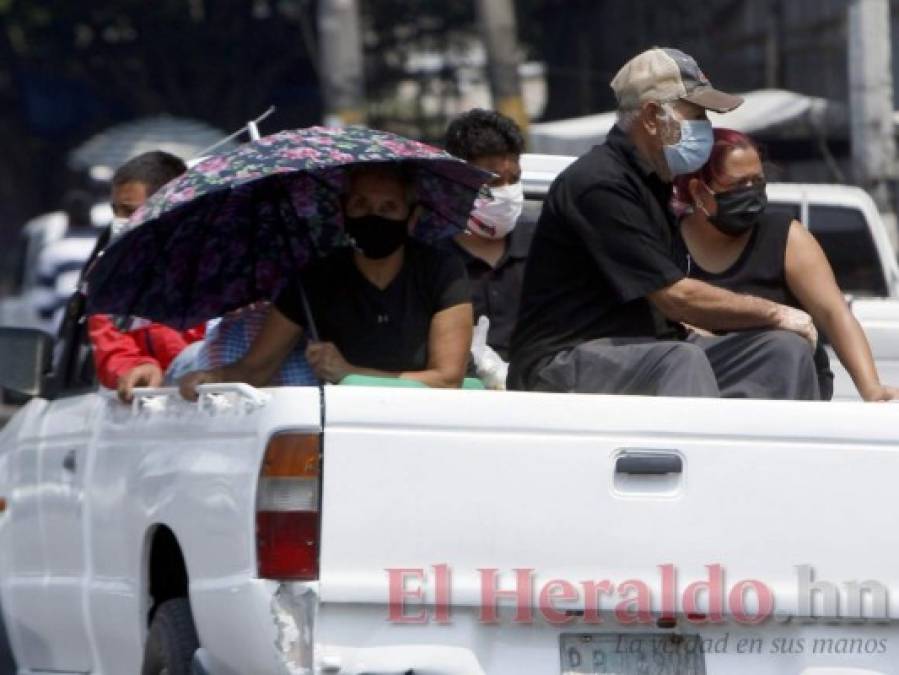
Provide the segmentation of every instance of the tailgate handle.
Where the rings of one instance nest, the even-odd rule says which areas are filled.
[[[677,474],[683,473],[683,461],[680,455],[674,452],[664,451],[644,451],[630,452],[626,451],[616,458],[615,473],[622,474],[654,475]]]

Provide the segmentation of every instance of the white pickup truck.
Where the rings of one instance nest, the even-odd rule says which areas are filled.
[[[173,390],[141,390],[130,407],[83,384],[77,367],[51,373],[52,340],[37,331],[0,328],[0,386],[34,397],[0,433],[0,603],[21,675],[98,674],[320,675],[737,674],[867,675],[899,673],[899,547],[892,501],[899,470],[899,407],[884,404],[752,401],[336,386],[254,389],[245,385],[208,385],[197,403],[183,402]],[[62,356],[84,357],[77,345],[61,345]]]

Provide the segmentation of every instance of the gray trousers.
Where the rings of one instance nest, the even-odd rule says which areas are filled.
[[[684,341],[660,341],[649,338],[604,338],[590,341],[558,354],[530,375],[530,388],[535,391],[772,399],[818,400],[820,395],[812,349],[807,341],[794,333],[780,330],[758,330],[729,333],[722,336],[703,337],[693,333]]]

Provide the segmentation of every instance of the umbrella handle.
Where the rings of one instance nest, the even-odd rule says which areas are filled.
[[[298,282],[298,290],[302,306],[302,308],[306,321],[306,327],[307,337],[309,340],[317,342],[319,340],[319,336],[309,302],[304,288],[302,283]]]

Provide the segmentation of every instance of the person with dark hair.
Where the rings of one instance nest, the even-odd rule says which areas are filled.
[[[870,401],[890,400],[899,397],[899,391],[880,382],[870,347],[862,329],[850,310],[837,284],[831,267],[815,237],[798,221],[787,215],[767,212],[766,180],[758,148],[748,136],[730,129],[715,129],[713,147],[709,160],[699,171],[676,177],[673,206],[682,215],[677,243],[684,258],[688,276],[737,293],[748,294],[807,311],[829,339],[863,399]],[[829,401],[833,392],[833,376],[823,344],[819,341],[815,354],[821,398]],[[703,336],[692,339],[702,342]]]
[[[535,225],[520,218],[524,203],[521,181],[520,156],[524,149],[524,140],[520,129],[513,120],[498,112],[475,108],[454,119],[446,130],[445,147],[448,152],[494,174],[495,178],[488,185],[491,195],[478,198],[468,223],[467,231],[456,236],[450,245],[464,260],[472,286],[472,296],[475,318],[482,317],[489,319],[487,345],[503,359],[507,361],[510,340],[518,309],[525,264]]]
[[[163,325],[124,317],[114,317],[107,315],[94,315],[88,318],[88,331],[93,348],[94,362],[98,380],[103,386],[117,390],[121,401],[130,402],[134,388],[161,386],[165,371],[171,362],[185,347],[203,336],[203,326],[186,331],[178,331]],[[128,161],[115,172],[112,182],[112,207],[115,218],[98,243],[95,254],[123,231],[130,216],[157,190],[186,171],[185,163],[176,156],[159,150],[142,154]]]
[[[130,217],[147,199],[164,185],[185,172],[187,168],[183,160],[172,154],[162,151],[150,151],[137,156],[128,161],[116,170],[112,179],[112,207],[115,218],[111,234],[114,238]]]

